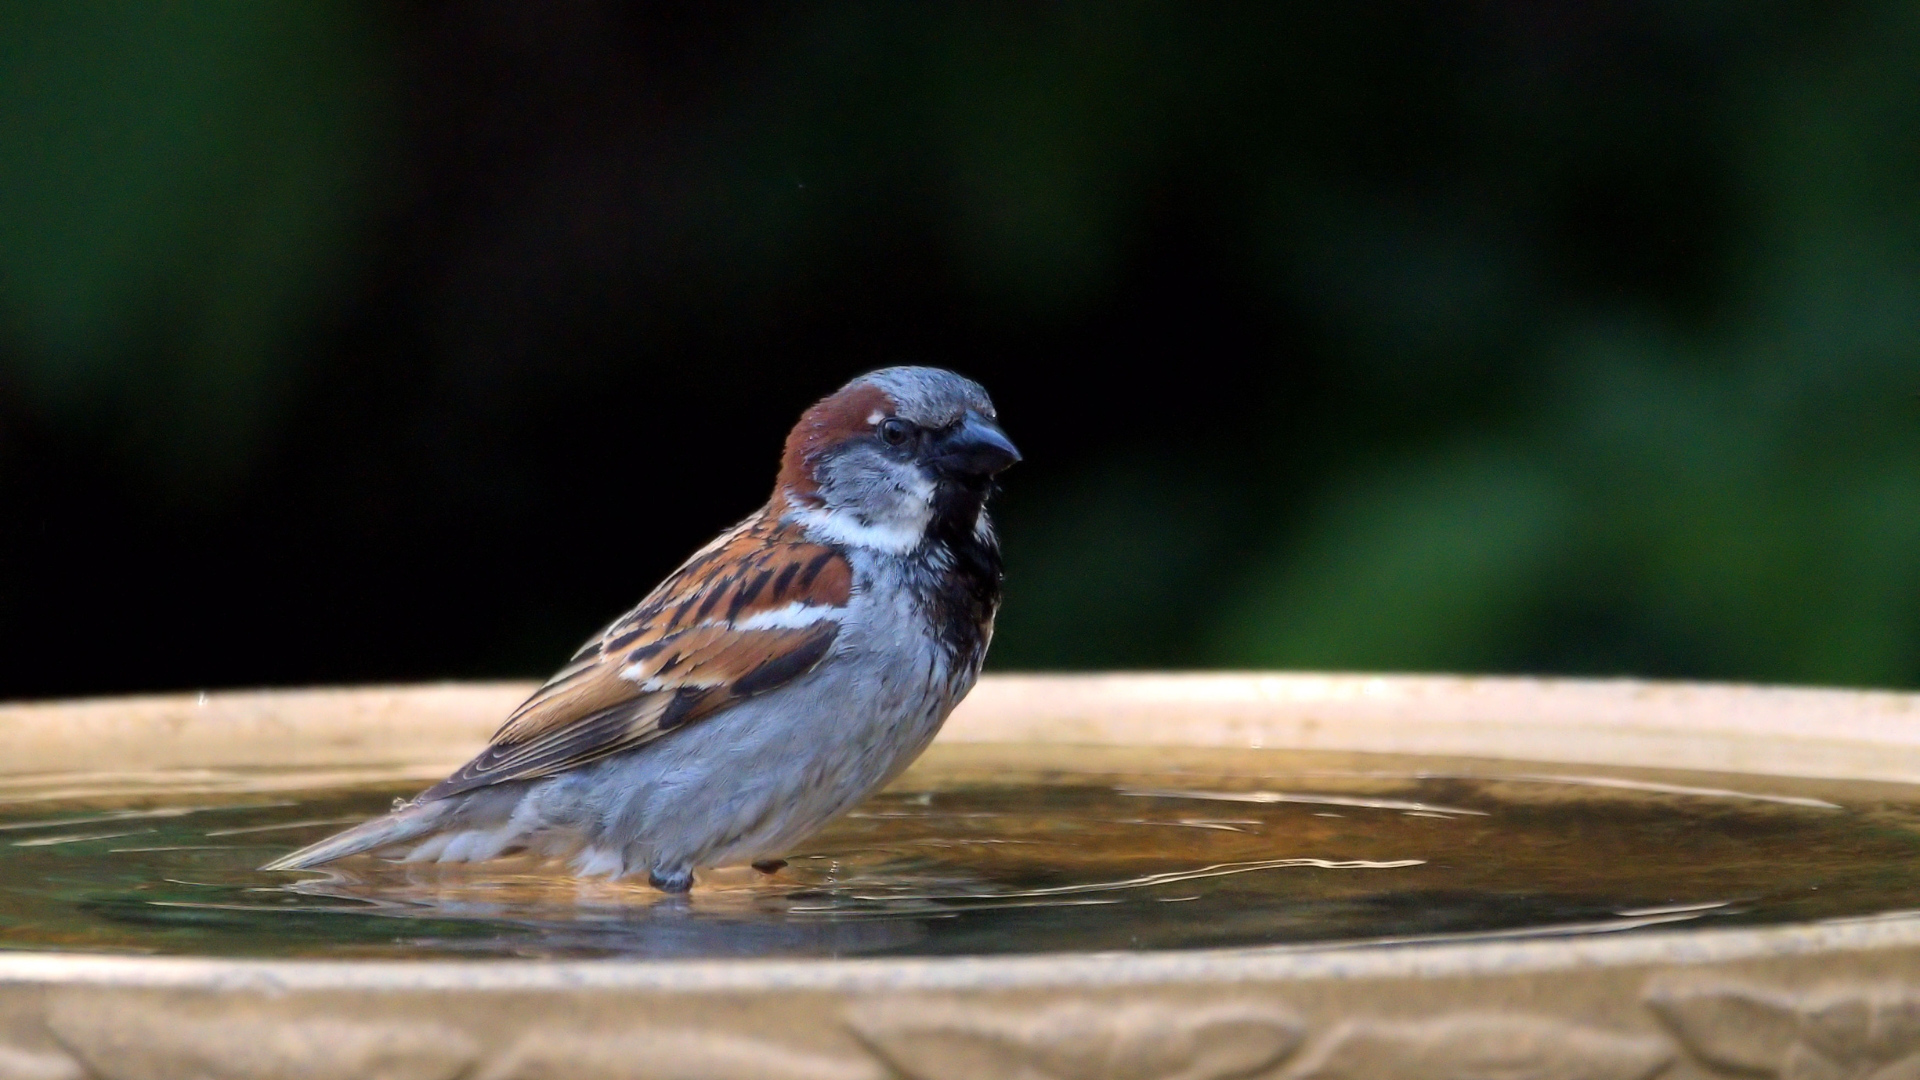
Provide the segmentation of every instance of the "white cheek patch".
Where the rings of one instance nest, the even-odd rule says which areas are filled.
[[[864,522],[854,511],[810,508],[802,508],[791,513],[790,517],[814,539],[894,554],[906,554],[917,548],[923,539],[926,522],[932,511],[907,521]]]
[[[895,460],[866,448],[854,448],[822,466],[817,475],[819,502],[794,509],[788,516],[819,540],[897,554],[913,551],[922,543],[926,527],[932,518],[936,484],[917,464]]]
[[[900,479],[899,489],[908,496],[910,500],[930,508],[936,491],[935,483],[918,469],[913,469]]]

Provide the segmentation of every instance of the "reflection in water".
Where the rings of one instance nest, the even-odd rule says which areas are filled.
[[[908,951],[926,935],[925,919],[823,920],[794,917],[789,913],[811,893],[801,889],[703,888],[698,896],[663,894],[646,887],[594,881],[556,883],[533,867],[514,867],[499,879],[480,883],[468,869],[405,866],[370,875],[330,868],[320,877],[286,886],[291,891],[317,900],[346,902],[339,910],[355,915],[469,920],[513,928],[524,946],[504,948],[497,938],[408,936],[404,928],[394,928],[396,945],[416,951],[552,956],[613,954],[646,958],[752,957],[774,955],[848,956],[887,951]]]
[[[1703,921],[1718,925],[1876,916],[1909,908],[1920,891],[1920,794],[1907,787],[1725,778],[1643,770],[1560,770],[1451,762],[1443,773],[1423,759],[1253,751],[1074,751],[1047,765],[1001,747],[938,747],[900,782],[810,843],[775,877],[742,868],[704,874],[691,896],[667,897],[641,884],[577,880],[531,859],[442,868],[357,859],[317,872],[266,874],[253,869],[270,857],[373,813],[439,775],[434,763],[364,774],[227,771],[9,778],[0,787],[0,947],[192,954],[319,956],[717,957],[951,955],[1242,946],[1313,947],[1406,941],[1622,932]]]

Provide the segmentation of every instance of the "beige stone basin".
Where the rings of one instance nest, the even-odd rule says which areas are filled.
[[[1023,956],[807,960],[465,961],[243,960],[0,952],[0,1078],[320,1077],[831,1080],[835,1078],[1223,1080],[1244,1077],[1464,1080],[1753,1076],[1803,1079],[1920,1077],[1920,912],[1762,928],[1648,930],[1587,937]],[[1696,770],[1715,773],[1920,783],[1920,696],[1629,682],[1292,675],[990,677],[940,736],[947,743],[1029,744],[1038,756],[1106,746],[1261,747]],[[291,765],[347,768],[394,760],[457,762],[527,690],[523,685],[452,685],[146,698],[0,707],[0,774],[98,769],[104,760],[147,768]]]

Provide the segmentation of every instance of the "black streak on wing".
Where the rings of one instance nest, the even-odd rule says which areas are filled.
[[[689,719],[695,709],[701,702],[714,694],[713,689],[689,687],[676,691],[672,701],[663,712],[658,722],[659,729],[664,732],[679,727]]]
[[[712,610],[717,604],[725,590],[712,588],[696,613],[695,622],[705,621]]]
[[[777,596],[784,595],[789,587],[800,568],[800,564],[796,562],[790,562],[775,581],[772,587],[773,594]]]
[[[812,559],[806,567],[799,582],[799,587],[804,590],[812,585],[814,581],[824,568],[834,559],[838,557],[836,552],[826,551]]]
[[[739,588],[728,610],[727,621],[732,622],[736,620],[740,611],[757,597],[761,590],[773,576],[773,572],[769,570],[761,570],[750,582]]]
[[[822,623],[824,629],[816,632],[812,638],[798,647],[763,664],[755,670],[736,681],[733,688],[735,694],[742,697],[755,695],[783,684],[814,667],[827,653],[837,636],[838,624]]]
[[[624,663],[638,663],[650,658],[668,647],[675,640],[671,638],[665,638],[638,647],[632,650],[625,659]]]

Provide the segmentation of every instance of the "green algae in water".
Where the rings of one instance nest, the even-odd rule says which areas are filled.
[[[432,766],[348,773],[281,771],[6,777],[0,784],[0,947],[19,950],[279,957],[717,957],[987,954],[1276,945],[1300,946],[1759,924],[1871,916],[1920,906],[1920,788],[1363,755],[1233,750],[1031,750],[961,745],[937,748],[893,787],[815,839],[774,878],[745,869],[709,872],[690,897],[666,897],[638,884],[575,880],[555,866],[516,858],[469,866],[400,865],[364,856],[321,871],[262,874],[259,863],[382,810],[436,777]]]

